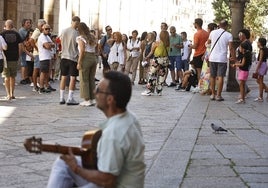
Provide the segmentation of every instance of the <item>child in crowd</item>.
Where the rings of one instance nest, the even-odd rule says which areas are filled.
[[[240,99],[239,99],[234,103],[239,104],[245,103],[245,85],[248,78],[249,73],[249,69],[252,57],[251,52],[248,45],[244,42],[242,43],[241,43],[239,49],[243,56],[241,60],[233,64],[230,65],[233,67],[238,67],[238,79],[240,82],[239,86],[240,90]]]
[[[57,58],[57,45],[56,38],[57,40],[57,35],[51,35],[51,39],[54,44],[54,46],[51,50],[51,56],[50,67],[49,72],[50,70],[49,76],[49,80],[50,82],[54,82],[55,70]]]
[[[190,70],[185,71],[183,74],[183,78],[182,82],[179,86],[179,87],[174,90],[185,91],[190,91],[192,85],[195,88],[197,85],[198,84],[197,73],[196,69],[192,61],[190,63],[191,67]]]
[[[253,101],[259,102],[263,102],[263,91],[268,92],[268,89],[264,82],[264,77],[267,73],[267,65],[268,53],[268,49],[266,46],[267,40],[264,38],[259,38],[257,44],[259,49],[259,53],[257,59],[257,65],[255,73],[258,75],[257,80],[257,82],[259,86],[259,97],[258,97]]]
[[[30,87],[31,86],[34,86],[32,77],[33,75],[34,63],[33,48],[31,44],[30,39],[32,35],[33,31],[31,28],[27,33],[26,38],[23,43],[24,51],[26,54],[27,71],[28,75],[27,75],[31,83]]]

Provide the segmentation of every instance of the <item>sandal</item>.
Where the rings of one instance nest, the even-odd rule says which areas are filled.
[[[242,104],[245,103],[245,100],[241,99],[239,99],[234,103],[238,104]]]
[[[256,102],[263,102],[263,99],[261,97],[259,97],[253,100]]]
[[[215,96],[214,95],[210,95],[210,100],[215,100]]]

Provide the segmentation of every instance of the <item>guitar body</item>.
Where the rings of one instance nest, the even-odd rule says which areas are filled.
[[[83,168],[84,167],[88,169],[97,169],[97,145],[100,138],[102,134],[102,131],[100,130],[96,130],[92,131],[87,131],[84,135],[81,144],[82,148],[86,149],[86,151],[85,153],[81,155]]]
[[[81,144],[81,148],[68,146],[62,146],[58,144],[53,145],[49,144],[42,144],[42,139],[33,137],[26,139],[24,143],[24,144],[25,149],[31,153],[41,154],[39,153],[43,152],[48,152],[64,154],[68,154],[69,152],[69,148],[71,148],[74,155],[78,155],[81,156],[82,162],[83,167],[89,169],[97,169],[97,145],[100,138],[102,134],[102,130],[92,130],[94,131],[89,131],[85,132],[84,136],[83,136]]]

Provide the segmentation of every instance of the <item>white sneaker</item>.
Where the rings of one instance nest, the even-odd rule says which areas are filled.
[[[80,102],[79,105],[82,106],[91,106],[91,102],[89,101],[82,101],[84,102]]]
[[[38,83],[37,82],[37,86],[40,87],[40,84]]]
[[[92,106],[94,106],[96,104],[96,100],[94,99],[92,100],[90,100],[91,107]]]
[[[200,90],[200,88],[198,87],[193,88],[189,89],[194,93],[198,93]],[[192,86],[191,85],[191,87],[192,87]]]
[[[32,81],[30,85],[32,88],[34,85],[34,83]]]
[[[141,95],[146,96],[151,96],[152,92],[149,90],[145,90],[145,91],[141,93]]]

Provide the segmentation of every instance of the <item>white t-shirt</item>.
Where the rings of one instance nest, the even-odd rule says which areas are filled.
[[[185,40],[187,41],[183,41],[183,48],[181,50],[182,56],[182,60],[187,60],[188,57],[191,50],[189,47],[189,46],[191,43],[191,41],[189,40]]]
[[[85,44],[85,52],[95,53],[95,49],[96,45],[89,45],[86,41],[82,36],[78,36],[76,39],[77,44],[79,40],[83,41]],[[80,48],[78,44],[78,49],[80,53]]]
[[[223,31],[225,31],[221,28],[219,28],[219,29],[211,31],[209,38],[211,41],[211,48],[214,46],[214,48],[210,54],[209,57],[209,61],[214,62],[223,63],[227,63],[228,59],[227,60],[228,51],[228,47],[229,43],[233,41],[233,39],[232,34],[226,31],[222,34]],[[217,42],[215,46],[214,45],[216,41],[219,38],[218,42]],[[220,39],[219,37],[221,35]]]
[[[43,45],[43,44],[48,42],[52,42],[52,41],[48,35],[44,35],[42,32],[38,38],[38,43],[39,57],[40,61],[45,60],[51,60],[51,50],[49,49],[45,49]]]

